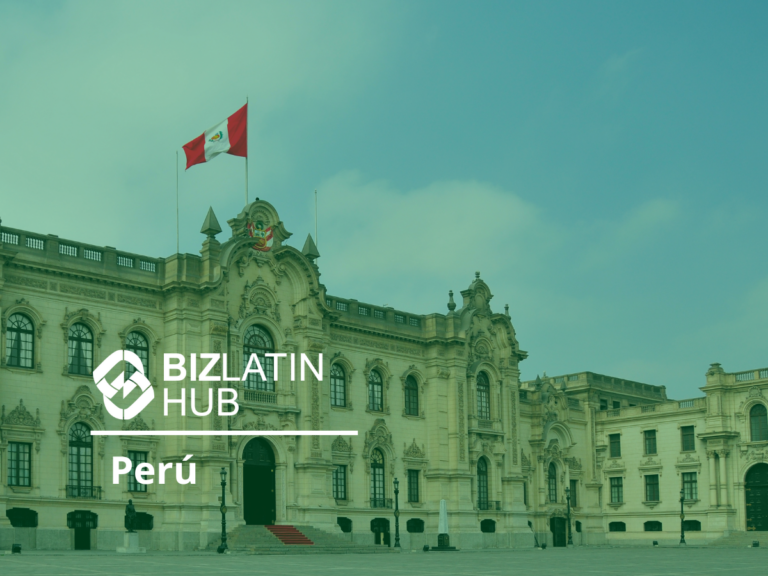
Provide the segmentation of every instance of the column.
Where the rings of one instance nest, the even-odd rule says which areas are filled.
[[[719,484],[720,490],[720,504],[723,506],[728,506],[728,497],[727,488],[728,484],[727,479],[727,472],[726,459],[728,454],[728,450],[719,450],[718,454],[720,458],[720,480]]]
[[[709,466],[709,506],[713,508],[717,506],[718,501],[717,490],[717,474],[715,460],[715,451],[709,450],[707,454]]]

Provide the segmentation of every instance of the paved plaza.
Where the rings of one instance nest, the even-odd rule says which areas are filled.
[[[34,553],[0,556],[0,574],[19,576],[87,576],[94,575],[149,576],[155,575],[172,576],[271,574],[282,576],[356,576],[361,574],[389,576],[506,575],[515,574],[568,576],[572,575],[627,576],[689,575],[694,576],[746,573],[762,573],[768,560],[768,549],[660,548],[578,548],[568,549],[488,551],[445,553],[411,553],[376,555],[364,554],[331,555],[256,555],[234,554],[222,556],[198,553],[154,553],[132,556],[95,552]]]

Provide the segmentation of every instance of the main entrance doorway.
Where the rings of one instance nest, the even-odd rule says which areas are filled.
[[[768,464],[760,463],[752,467],[747,473],[745,480],[746,522],[746,529],[749,531],[768,531]]]
[[[385,518],[376,518],[371,521],[371,530],[374,534],[375,544],[379,545],[390,546],[390,531],[389,533],[390,524],[389,520]]]
[[[98,528],[98,518],[97,514],[88,511],[78,510],[67,513],[67,527],[74,530],[74,550],[91,550],[91,530]]]
[[[563,518],[554,517],[550,519],[550,528],[553,535],[553,547],[566,547],[566,520]]]
[[[244,518],[247,525],[273,525],[276,517],[275,472],[275,461],[274,454],[268,442],[261,438],[254,438],[247,443],[244,452],[243,476]]]

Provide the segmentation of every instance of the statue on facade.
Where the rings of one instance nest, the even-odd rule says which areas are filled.
[[[131,498],[125,508],[125,527],[128,532],[136,532],[136,520],[137,520],[135,507],[133,506]]]

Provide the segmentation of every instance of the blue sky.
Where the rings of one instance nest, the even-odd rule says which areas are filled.
[[[313,189],[319,189],[321,277],[332,294],[423,313],[446,311],[447,291],[465,289],[478,269],[493,290],[496,311],[508,302],[518,338],[531,357],[522,364],[523,378],[589,370],[666,386],[671,397],[697,396],[709,362],[721,362],[728,372],[767,366],[768,270],[765,265],[768,66],[767,4],[760,2],[264,2],[0,2],[0,216],[5,224],[159,257],[175,251],[175,151],[250,100],[250,189],[275,205],[299,249],[313,226]],[[243,205],[243,160],[222,156],[181,175],[181,250],[195,254],[200,248],[199,228],[210,204],[224,225]]]

